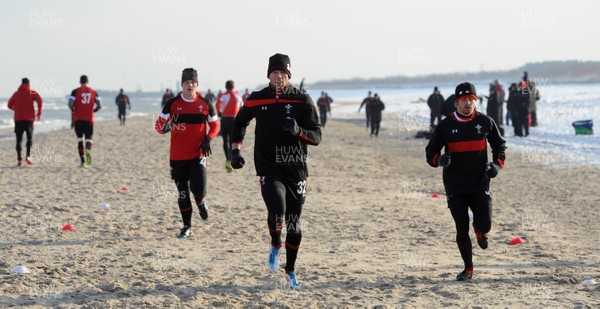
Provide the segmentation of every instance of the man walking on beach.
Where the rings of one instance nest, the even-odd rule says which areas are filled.
[[[130,102],[128,96],[124,94],[124,93],[123,89],[120,89],[120,91],[118,95],[115,100],[115,102],[118,108],[118,117],[120,121],[120,125],[123,126],[125,125],[126,115],[126,111],[127,107],[130,111],[131,109]]]
[[[367,108],[371,110],[370,114],[371,120],[371,137],[378,137],[380,127],[380,123],[382,119],[382,112],[385,108],[385,106],[378,95],[379,94],[375,94],[373,99]]]
[[[319,114],[321,127],[323,127],[324,129],[327,119],[327,112],[331,113],[330,103],[330,99],[325,92],[321,92],[321,96],[317,101],[317,105],[319,109]]]
[[[370,125],[371,121],[371,111],[369,106],[372,101],[373,101],[372,92],[370,91],[368,91],[368,96],[364,99],[359,107],[358,111],[359,113],[363,106],[365,106],[366,118],[366,128],[368,129]]]
[[[271,239],[268,267],[271,271],[277,271],[281,244],[281,231],[285,222],[287,233],[285,242],[287,263],[285,267],[286,279],[290,287],[296,288],[300,287],[295,272],[295,264],[302,236],[299,221],[306,195],[308,173],[307,164],[307,145],[318,145],[321,140],[321,131],[314,103],[308,94],[290,85],[291,71],[290,57],[278,53],[269,58],[268,72],[269,86],[257,92],[253,92],[239,112],[235,120],[233,136],[232,165],[235,169],[242,168],[245,163],[240,151],[247,127],[252,119],[256,118],[254,157],[255,168],[260,182],[262,196],[268,211],[268,226]]]
[[[32,143],[33,125],[35,119],[40,120],[42,113],[42,98],[35,90],[31,89],[29,79],[27,78],[22,78],[22,83],[16,92],[12,95],[7,104],[9,109],[14,110],[14,120],[15,126],[14,131],[16,135],[16,148],[18,159],[17,167],[22,167],[22,141],[23,133],[26,133],[27,142],[26,143],[26,162],[28,165],[32,165],[31,152]],[[37,102],[37,113],[35,113],[34,102]]]
[[[91,152],[94,120],[94,113],[98,112],[101,108],[101,98],[94,89],[88,87],[88,78],[85,74],[80,77],[80,87],[73,90],[69,98],[69,107],[73,113],[74,128],[78,141],[78,152],[81,160],[80,167],[84,168],[88,165],[92,164]],[[85,139],[85,151],[84,148],[84,137]]]
[[[441,110],[444,103],[444,99],[442,95],[440,93],[437,86],[434,87],[434,92],[430,95],[427,101],[427,103],[430,108],[431,113],[430,114],[430,127],[433,128],[434,126],[435,119],[437,118],[437,123],[439,124],[440,123],[442,119],[442,115]]]
[[[462,83],[457,86],[455,92],[455,105],[457,110],[439,124],[434,131],[426,149],[426,159],[428,164],[433,167],[443,166],[443,181],[447,196],[447,202],[456,226],[456,240],[465,268],[457,277],[457,281],[465,281],[471,279],[473,275],[472,248],[469,233],[469,219],[468,208],[473,212],[473,226],[478,244],[483,250],[488,247],[487,233],[490,231],[492,222],[492,199],[490,189],[490,179],[496,177],[500,169],[504,167],[505,151],[505,143],[494,120],[489,117],[476,111],[477,99],[475,87],[469,83]],[[488,142],[492,149],[492,162],[488,162],[487,149]],[[439,153],[445,146],[445,154]]]
[[[182,71],[181,83],[183,88],[182,93],[173,98],[166,103],[155,124],[155,130],[162,135],[170,132],[170,159],[171,177],[175,182],[178,192],[178,204],[184,226],[177,237],[182,239],[190,237],[193,233],[191,220],[193,209],[189,191],[194,195],[195,202],[199,209],[200,216],[205,221],[208,217],[207,208],[204,201],[207,181],[206,168],[207,159],[211,153],[210,141],[216,137],[219,129],[218,117],[214,105],[207,103],[197,91],[198,85],[198,78],[197,71],[192,68],[187,68]],[[207,124],[209,128],[207,133]]]
[[[231,139],[233,131],[234,120],[239,110],[243,104],[243,99],[234,89],[234,83],[232,80],[228,80],[225,85],[226,91],[220,98],[217,103],[217,110],[221,119],[220,129],[223,140],[223,147],[226,160],[225,169],[230,173],[233,169],[231,165]]]

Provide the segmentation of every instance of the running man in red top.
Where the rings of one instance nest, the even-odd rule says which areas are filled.
[[[88,86],[88,78],[85,74],[80,77],[81,87],[74,89],[69,98],[69,107],[73,113],[74,127],[78,142],[78,151],[81,161],[80,167],[84,168],[88,165],[92,164],[91,152],[94,120],[94,114],[102,108],[101,103],[101,99],[95,90]],[[85,151],[84,148],[84,137],[85,139]]]
[[[230,80],[226,82],[226,92],[222,95],[217,103],[217,107],[221,120],[220,132],[223,139],[223,147],[226,159],[225,169],[230,173],[233,169],[231,165],[231,149],[232,145],[231,138],[232,138],[234,121],[237,115],[239,110],[243,105],[243,99],[234,89],[234,82]]]
[[[25,132],[27,137],[26,148],[26,163],[31,166],[33,163],[30,156],[31,154],[33,127],[33,123],[35,119],[40,120],[42,113],[42,99],[38,93],[30,88],[29,82],[29,78],[23,78],[21,86],[18,89],[8,101],[8,108],[14,111],[14,117],[15,127],[14,131],[16,135],[16,147],[18,158],[18,167],[22,166],[21,146],[23,133]],[[34,102],[36,102],[38,107],[36,115],[34,108]]]
[[[155,130],[161,134],[171,133],[170,144],[170,156],[171,178],[175,181],[178,191],[178,203],[182,218],[183,226],[177,238],[187,238],[192,235],[192,213],[193,209],[190,197],[190,189],[193,194],[201,216],[204,221],[208,218],[207,208],[204,202],[207,181],[206,170],[207,157],[211,154],[210,141],[215,138],[219,130],[218,117],[213,105],[206,102],[202,96],[197,92],[198,86],[198,78],[197,71],[192,68],[185,68],[182,73],[182,83],[183,91],[165,104],[162,111],[155,124]]]

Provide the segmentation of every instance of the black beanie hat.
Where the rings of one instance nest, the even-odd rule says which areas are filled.
[[[289,78],[291,78],[291,62],[289,56],[283,54],[277,53],[269,58],[269,62],[267,78],[273,71],[277,70],[281,70],[286,72]]]
[[[22,81],[23,84],[29,84],[30,82],[28,78],[23,78]]]
[[[455,97],[456,95],[455,101],[457,101],[462,97],[467,96],[471,96],[477,99],[477,96],[475,87],[472,83],[465,82],[458,85],[455,90]]]
[[[182,72],[181,82],[182,84],[186,81],[188,80],[192,80],[196,83],[198,83],[198,77],[197,72],[195,69],[191,68],[185,68]]]
[[[84,84],[88,83],[88,77],[86,75],[82,75],[80,78],[80,84]]]
[[[233,89],[234,87],[234,82],[232,80],[228,80],[225,85],[226,89],[229,90]]]

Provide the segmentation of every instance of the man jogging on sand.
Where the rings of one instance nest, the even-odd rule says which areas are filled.
[[[290,85],[291,71],[290,59],[287,55],[276,54],[269,58],[268,72],[269,86],[257,92],[253,92],[240,110],[235,120],[233,135],[232,166],[236,169],[242,168],[245,162],[240,152],[246,129],[252,119],[256,118],[254,157],[255,168],[260,182],[262,196],[268,211],[268,225],[271,241],[268,268],[272,271],[276,271],[278,267],[280,249],[282,245],[281,232],[285,222],[287,233],[285,243],[287,263],[285,267],[286,279],[290,287],[300,288],[295,271],[295,264],[302,236],[299,221],[305,200],[308,173],[306,161],[307,145],[318,145],[321,140],[321,131],[314,103],[308,94]]]
[[[28,78],[23,78],[22,83],[16,92],[12,95],[7,104],[9,109],[14,110],[14,119],[15,127],[14,131],[16,135],[16,149],[18,157],[18,167],[22,167],[22,141],[23,133],[26,133],[27,142],[26,143],[26,162],[29,166],[33,164],[31,157],[32,137],[34,124],[33,124],[35,119],[40,120],[42,113],[42,99],[36,91],[30,88],[30,83]],[[37,102],[37,114],[35,113],[34,102]]]
[[[220,129],[223,140],[223,146],[226,160],[225,169],[230,173],[233,169],[231,165],[231,140],[234,122],[236,116],[243,103],[243,99],[234,89],[234,83],[231,79],[226,82],[226,92],[221,96],[216,105],[219,116],[221,119]]]
[[[88,165],[92,164],[91,152],[94,120],[94,113],[98,112],[102,107],[101,104],[101,98],[94,89],[88,87],[88,78],[85,74],[80,77],[81,87],[74,89],[69,98],[69,107],[73,113],[74,127],[78,142],[78,152],[81,160],[80,167],[84,168]],[[84,137],[85,139],[85,151],[84,148]]]
[[[171,178],[175,181],[178,191],[178,204],[184,226],[177,237],[182,239],[190,237],[193,233],[191,220],[193,209],[190,197],[190,190],[193,195],[201,217],[205,221],[208,217],[207,208],[204,202],[207,181],[206,168],[207,158],[211,153],[210,141],[216,137],[219,130],[218,117],[213,105],[207,103],[197,91],[198,85],[198,78],[197,71],[192,68],[187,68],[182,71],[181,83],[183,88],[182,93],[167,101],[155,124],[155,130],[162,135],[171,132],[170,139],[170,158]],[[207,124],[209,128],[207,134]]]
[[[505,141],[500,135],[497,125],[489,116],[479,113],[475,110],[477,99],[475,87],[469,83],[461,83],[455,89],[455,105],[457,110],[448,117],[442,120],[433,132],[432,136],[426,148],[426,159],[428,164],[433,167],[443,166],[443,181],[447,196],[447,202],[456,226],[456,240],[465,268],[457,277],[458,281],[470,280],[473,275],[472,248],[469,232],[469,221],[468,208],[473,212],[473,226],[478,245],[485,250],[488,246],[487,234],[490,230],[492,222],[492,198],[490,190],[490,179],[496,177],[500,169],[504,167],[505,151]],[[487,142],[492,148],[492,162],[488,162],[487,149]],[[445,146],[445,154],[439,153]]]

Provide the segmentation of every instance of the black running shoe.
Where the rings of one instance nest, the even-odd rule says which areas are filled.
[[[479,231],[475,230],[476,238],[478,244],[480,248],[485,249],[489,248],[488,247],[488,239],[486,235],[486,234],[478,232]]]
[[[458,275],[457,276],[457,281],[467,281],[471,279],[472,279],[473,273],[473,269],[472,267],[470,268],[466,268]]]
[[[203,220],[207,220],[208,216],[207,208],[204,202],[203,202],[198,205],[200,216]]]

